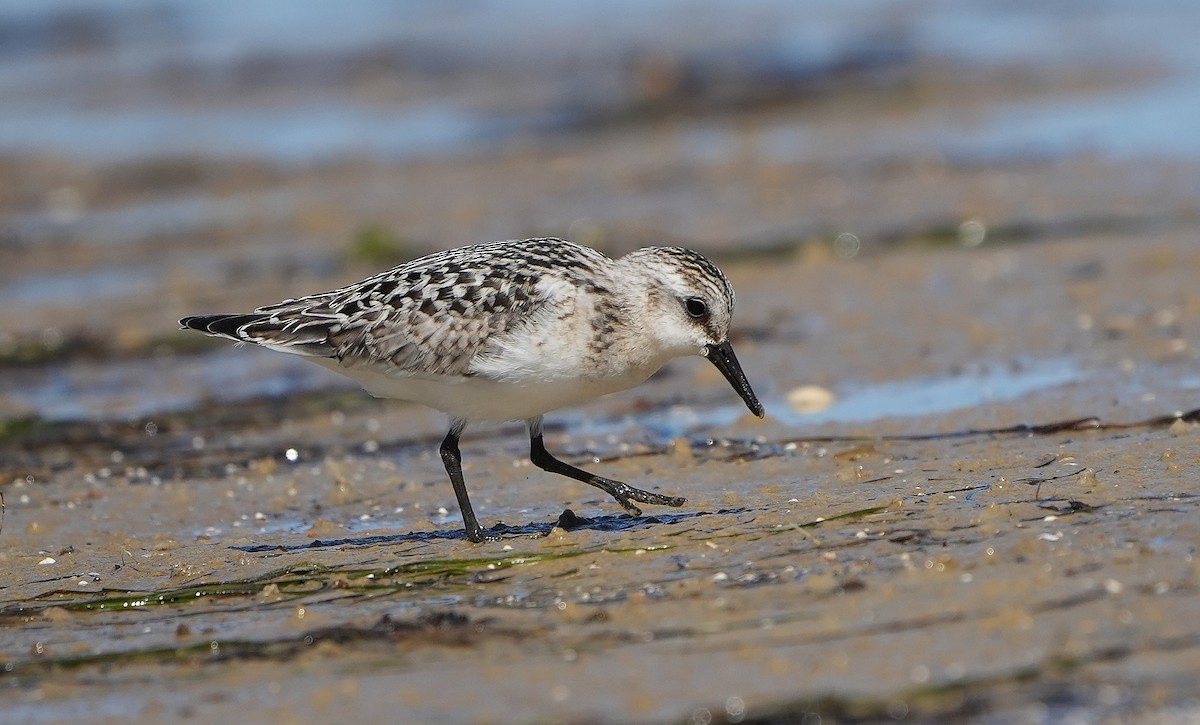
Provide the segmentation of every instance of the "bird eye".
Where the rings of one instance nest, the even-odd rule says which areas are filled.
[[[698,297],[688,298],[685,302],[685,307],[688,314],[694,318],[701,318],[708,314],[708,308],[705,302]]]

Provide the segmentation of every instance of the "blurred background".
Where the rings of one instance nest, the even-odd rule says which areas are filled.
[[[556,0],[355,1],[11,0],[0,7],[0,416],[6,420],[127,419],[198,404],[337,384],[321,371],[271,356],[255,374],[242,374],[247,357],[175,327],[183,314],[244,309],[345,283],[425,252],[489,239],[564,235],[615,254],[649,243],[695,246],[722,261],[793,254],[849,260],[933,245],[971,247],[1042,241],[1115,230],[1128,234],[1195,227],[1200,191],[1200,43],[1200,5],[1190,1],[934,0],[671,0],[597,3]]]

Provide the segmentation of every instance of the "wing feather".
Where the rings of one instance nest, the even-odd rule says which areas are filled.
[[[557,295],[545,293],[555,285],[540,285],[539,280],[548,275],[581,285],[587,282],[586,270],[602,267],[608,258],[596,251],[558,239],[537,239],[518,242],[498,242],[444,252],[424,257],[344,288],[262,307],[250,314],[199,316],[180,321],[186,327],[297,354],[337,359],[340,365],[349,368],[366,365],[394,374],[467,376],[473,358],[486,353],[492,341],[534,318],[538,311],[558,301]]]

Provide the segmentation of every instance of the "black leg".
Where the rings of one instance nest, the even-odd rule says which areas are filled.
[[[686,498],[665,496],[638,489],[619,481],[598,476],[577,468],[555,458],[545,449],[539,421],[537,427],[530,425],[531,450],[530,461],[540,468],[546,471],[566,476],[599,488],[613,497],[626,511],[636,516],[641,515],[641,510],[632,501],[650,504],[679,507],[686,503]]]
[[[444,465],[452,483],[463,520],[467,538],[473,542],[482,542],[484,538],[483,531],[473,511],[468,495],[461,467],[461,455],[458,445],[460,436],[465,425],[464,421],[455,421],[451,429],[441,443],[440,452]]]

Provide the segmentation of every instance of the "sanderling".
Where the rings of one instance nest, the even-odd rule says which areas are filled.
[[[418,402],[449,414],[452,424],[439,449],[471,541],[486,538],[473,511],[462,474],[459,439],[469,422],[524,420],[531,440],[530,459],[537,467],[601,488],[634,516],[642,513],[633,502],[680,507],[687,499],[650,493],[573,467],[546,452],[541,431],[544,412],[638,385],[674,357],[702,355],[716,366],[757,417],[764,412],[736,358],[728,337],[734,301],[733,287],[717,267],[697,252],[677,247],[645,247],[614,260],[593,249],[555,238],[487,243],[434,253],[343,288],[258,308],[252,313],[191,316],[180,320],[182,327],[294,354],[352,378],[374,396]]]

